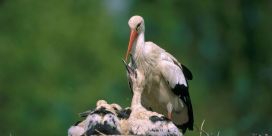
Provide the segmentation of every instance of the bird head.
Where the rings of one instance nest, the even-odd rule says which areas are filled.
[[[145,27],[144,26],[144,19],[140,16],[136,16],[138,15],[134,16],[133,16],[129,19],[128,24],[131,30],[130,34],[130,38],[128,46],[128,49],[126,55],[126,61],[128,57],[128,56],[131,51],[133,44],[135,40],[139,34],[144,32]]]

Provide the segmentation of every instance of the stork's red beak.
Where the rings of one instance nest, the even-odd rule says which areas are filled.
[[[130,34],[130,38],[128,47],[127,52],[125,58],[126,62],[127,61],[129,53],[131,52],[132,46],[134,41],[138,34],[136,33],[138,32],[132,29]]]

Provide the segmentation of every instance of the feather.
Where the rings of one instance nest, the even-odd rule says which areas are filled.
[[[191,130],[193,130],[193,125],[194,121],[193,112],[191,101],[189,94],[187,80],[191,80],[192,79],[192,75],[188,68],[187,68],[183,65],[179,65],[179,64],[172,56],[167,58],[167,53],[166,55],[161,58],[165,58],[160,62],[160,65],[161,73],[164,78],[171,88],[171,89],[175,95],[179,96],[180,99],[184,102],[188,109],[188,114],[189,120],[187,123],[180,125],[179,124],[179,128],[183,128],[182,129],[185,134],[186,129],[188,128]]]

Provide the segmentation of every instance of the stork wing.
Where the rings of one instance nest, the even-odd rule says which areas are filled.
[[[161,61],[160,61],[159,65],[161,72],[162,75],[167,82],[170,86],[172,88],[173,88],[178,84],[183,85],[187,87],[188,86],[187,83],[186,79],[180,67],[173,62],[174,61],[163,60]]]
[[[169,85],[174,94],[179,96],[181,100],[185,103],[188,108],[188,112],[189,120],[188,122],[180,126],[183,130],[184,133],[188,127],[191,130],[193,130],[193,124],[194,120],[193,115],[193,111],[190,97],[189,95],[187,79],[192,79],[192,75],[190,71],[185,67],[184,67],[177,62],[176,59],[173,60],[174,57],[167,55],[169,54],[162,53],[161,56],[161,60],[159,64],[159,68],[164,79]]]
[[[170,54],[166,52],[163,53],[162,52],[160,57],[161,59],[159,66],[161,70],[162,75],[163,75],[166,80],[169,80],[169,83],[171,87],[175,87],[176,84],[184,84],[187,88],[187,80],[192,80],[193,76],[191,72],[188,68],[181,64]]]
[[[186,66],[179,63],[176,59],[177,58],[175,58],[170,54],[167,52],[165,52],[165,57],[163,57],[165,60],[172,61],[172,62],[180,67],[180,70],[181,68],[184,75],[187,80],[192,80],[193,78],[193,76],[191,72]]]

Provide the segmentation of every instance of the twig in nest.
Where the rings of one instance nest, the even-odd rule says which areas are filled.
[[[107,135],[103,133],[96,129],[94,130],[99,133],[101,135],[105,136]]]

